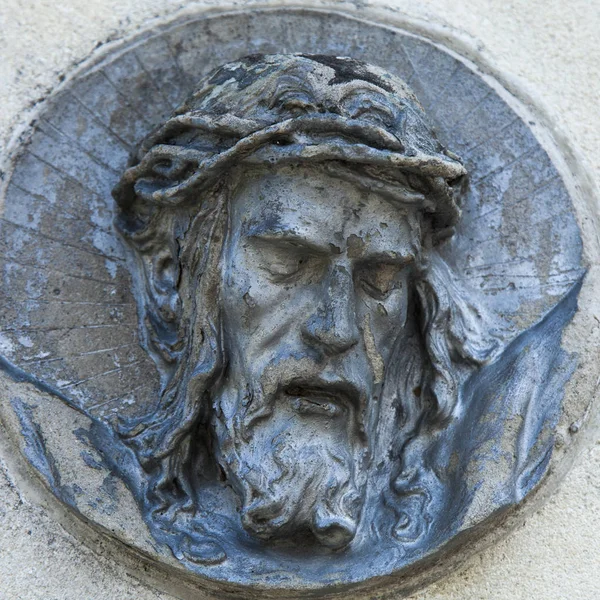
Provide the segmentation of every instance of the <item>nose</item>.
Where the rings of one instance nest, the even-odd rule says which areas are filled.
[[[317,347],[329,355],[339,354],[348,350],[357,344],[359,337],[359,333],[356,321],[354,283],[351,275],[344,266],[340,265],[333,268],[321,287],[314,311],[304,324],[302,334],[305,342],[312,346]]]

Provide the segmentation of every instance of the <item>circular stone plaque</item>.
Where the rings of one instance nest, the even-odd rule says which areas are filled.
[[[77,530],[89,539],[116,545],[124,560],[139,564],[185,596],[195,588],[218,593],[312,594],[372,594],[409,590],[434,578],[523,519],[523,500],[540,496],[565,471],[587,414],[600,367],[591,349],[598,330],[590,309],[598,291],[596,224],[584,199],[585,181],[532,113],[486,72],[410,23],[389,26],[332,11],[281,8],[201,14],[171,22],[114,46],[78,70],[43,104],[29,138],[15,153],[4,191],[1,219],[2,275],[0,363],[5,391],[0,396],[0,415],[11,444],[61,504],[87,524]],[[283,310],[292,318],[259,344],[274,349],[263,379],[241,379],[232,352],[257,352],[252,344]],[[246,276],[252,282],[233,298],[246,255],[235,254],[238,229],[262,259],[278,245],[268,285],[259,283],[265,266]],[[423,217],[416,257],[399,251],[410,235],[394,225],[397,219],[410,225]],[[311,317],[297,307],[301,293],[332,294]],[[311,249],[299,259],[281,246],[288,229],[316,235],[284,244]],[[375,319],[389,319],[380,328],[397,333],[386,356]],[[223,188],[232,189],[221,234],[217,212]],[[267,287],[284,284],[276,309],[266,309]],[[348,272],[353,305],[349,314],[339,282]],[[237,330],[228,318],[241,298],[246,305]],[[195,182],[220,167],[209,191]],[[341,326],[356,317],[356,340]],[[395,314],[388,294],[405,294]],[[196,257],[198,248],[212,248],[215,238],[221,250]],[[287,378],[268,399],[272,377]],[[324,198],[343,208],[322,213]],[[264,203],[257,218],[252,197]],[[256,332],[241,344],[252,321]],[[307,260],[313,270],[296,275]]]

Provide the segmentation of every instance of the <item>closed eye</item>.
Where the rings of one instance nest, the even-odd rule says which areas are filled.
[[[300,273],[309,261],[307,257],[289,256],[278,256],[273,258],[273,260],[263,265],[263,268],[270,273],[277,282],[284,282],[292,278],[296,275]]]
[[[271,280],[275,283],[286,283],[302,276],[305,272],[313,270],[320,262],[320,257],[311,252],[305,245],[291,241],[279,239],[267,239],[258,237],[253,239],[255,247],[259,250],[260,268],[268,273]]]

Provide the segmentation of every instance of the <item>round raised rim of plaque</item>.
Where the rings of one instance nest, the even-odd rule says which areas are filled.
[[[190,13],[154,26],[130,39],[110,44],[71,74],[41,106],[31,129],[14,150],[3,191],[2,255],[5,283],[0,359],[8,391],[0,396],[0,418],[8,435],[3,443],[25,479],[32,474],[43,481],[58,518],[90,544],[117,545],[124,562],[135,568],[142,560],[145,578],[158,587],[187,596],[197,587],[208,592],[329,595],[413,590],[452,569],[458,562],[507,533],[550,493],[570,465],[585,434],[600,363],[594,351],[598,327],[593,317],[594,299],[599,293],[597,219],[592,212],[594,190],[567,142],[558,135],[547,116],[514,84],[493,69],[481,55],[444,29],[404,19],[395,12],[363,8],[347,14],[334,10],[269,6]],[[281,51],[350,56],[381,67],[403,78],[418,96],[444,145],[461,156],[470,172],[470,189],[457,236],[466,241],[449,244],[445,258],[481,293],[492,312],[500,312],[512,328],[509,343],[540,322],[577,287],[578,309],[562,335],[562,349],[574,361],[555,423],[552,455],[535,484],[523,497],[496,505],[483,494],[458,530],[441,544],[405,559],[406,551],[383,546],[372,554],[316,556],[302,562],[239,551],[223,562],[191,565],[155,541],[136,511],[135,500],[98,449],[99,432],[92,435],[90,422],[113,423],[115,415],[141,415],[161,385],[153,363],[139,344],[137,315],[125,253],[113,229],[114,206],[110,193],[135,146],[188,96],[197,80],[215,67],[246,55]],[[501,240],[511,237],[510,261]],[[468,253],[473,245],[487,248],[476,256]]]

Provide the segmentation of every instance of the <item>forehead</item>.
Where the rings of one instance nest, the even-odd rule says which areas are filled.
[[[415,255],[419,249],[419,236],[414,225],[415,215],[411,215],[406,207],[397,206],[381,195],[365,189],[314,167],[302,166],[286,167],[265,172],[244,173],[232,200],[232,227],[241,237],[284,236],[291,235],[315,244],[327,245],[343,252],[358,247],[376,252],[392,253],[400,255]]]

